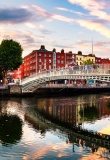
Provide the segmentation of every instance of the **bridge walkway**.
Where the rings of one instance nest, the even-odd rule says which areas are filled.
[[[39,73],[34,74],[27,77],[21,81],[22,89],[23,92],[29,91],[29,90],[33,91],[38,88],[41,84],[44,84],[44,86],[47,82],[64,79],[64,80],[71,79],[87,79],[87,80],[91,79],[100,81],[109,82],[110,82],[110,65],[90,65],[88,66],[79,66],[67,67],[59,69],[46,70]]]

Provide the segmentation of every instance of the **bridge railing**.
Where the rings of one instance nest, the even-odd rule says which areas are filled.
[[[77,66],[79,65],[74,66],[70,66],[58,69],[59,68],[48,70],[44,70],[38,73],[33,74],[28,77],[24,78],[21,82],[22,85],[29,82],[33,80],[42,78],[47,77],[55,76],[68,75],[75,74],[73,75],[77,74],[75,75],[79,74],[80,75],[90,74],[88,75],[93,74],[99,75],[102,74],[110,74],[110,65],[106,64],[107,65],[97,65],[93,64],[95,65],[85,65]]]

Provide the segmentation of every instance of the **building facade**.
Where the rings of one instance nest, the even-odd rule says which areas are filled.
[[[75,54],[71,53],[73,52],[65,53],[63,49],[62,48],[61,52],[56,52],[56,50],[54,49],[51,51],[46,50],[44,45],[41,45],[41,48],[38,50],[33,50],[31,53],[24,57],[24,61],[23,63],[18,70],[14,71],[15,75],[14,73],[14,78],[18,78],[18,77],[22,79],[31,75],[37,73],[48,70],[56,69],[60,69],[65,67],[66,66],[70,65],[74,65],[75,59]]]
[[[37,50],[33,50],[31,53],[24,57],[24,61],[22,65],[16,70],[14,72],[14,79],[22,79],[29,76],[34,74],[37,73],[48,70],[59,69],[70,66],[78,65],[82,65],[84,61],[85,61],[89,60],[93,62],[93,64],[110,64],[110,60],[108,59],[103,59],[99,57],[95,57],[95,55],[93,54],[83,55],[81,51],[78,51],[78,53],[72,53],[72,51],[68,52],[64,52],[64,49],[61,50],[61,52],[57,52],[55,48],[51,51],[48,51],[45,47],[44,45],[41,45],[40,49]]]

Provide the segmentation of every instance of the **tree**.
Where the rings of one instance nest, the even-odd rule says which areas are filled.
[[[3,114],[5,115],[0,115],[0,140],[2,144],[6,146],[6,145],[10,145],[15,144],[20,141],[20,140],[22,136],[22,125],[23,123],[21,119],[16,115],[11,115]]]
[[[95,64],[89,59],[85,61],[81,64],[86,65],[90,65]]]
[[[23,62],[22,53],[23,50],[21,46],[18,42],[11,40],[13,39],[9,40],[5,39],[7,40],[3,40],[0,45],[0,70],[3,74],[3,78],[4,80],[7,74],[7,71],[11,70],[11,71],[16,69],[19,68],[19,67],[22,63]]]

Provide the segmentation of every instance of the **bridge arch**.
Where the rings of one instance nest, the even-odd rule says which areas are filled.
[[[81,68],[82,66],[77,69],[73,68],[72,69],[70,68],[65,67],[65,68],[57,70],[54,70],[44,71],[40,73],[37,73],[26,78],[21,81],[22,88],[22,92],[25,92],[30,90],[32,91],[37,90],[35,89],[41,85],[46,84],[47,82],[59,80],[68,80],[66,79],[70,80],[83,79],[89,80],[91,79],[95,81],[98,80],[96,81],[110,82],[110,74],[108,74],[108,68],[104,68],[106,69],[100,67],[100,72],[97,71],[99,70],[92,70],[92,66],[91,65],[91,69],[87,70],[86,71]]]

